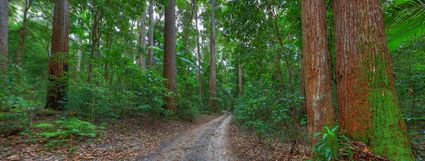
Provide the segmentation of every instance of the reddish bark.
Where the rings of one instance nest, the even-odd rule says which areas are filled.
[[[164,78],[166,79],[165,83],[165,87],[167,88],[169,92],[172,92],[171,96],[167,96],[165,99],[166,105],[164,106],[168,109],[171,109],[175,111],[177,110],[176,95],[177,95],[176,78],[176,8],[175,10],[176,4],[176,0],[168,0],[168,3],[165,9],[165,16],[164,47]]]
[[[216,108],[216,99],[217,95],[216,93],[217,89],[216,84],[216,51],[215,32],[215,28],[216,24],[215,19],[215,0],[211,0],[212,9],[211,12],[211,29],[210,46],[210,50],[211,52],[209,65],[210,65],[209,85],[209,107],[211,110],[215,110]]]
[[[337,75],[337,89],[341,128],[350,137],[355,140],[366,142],[370,145],[373,152],[386,157],[392,160],[413,160],[408,139],[406,135],[406,130],[397,101],[394,88],[393,73],[387,48],[382,9],[380,0],[362,0],[358,1],[333,1],[337,64],[336,63]]]
[[[325,0],[302,0],[301,4],[302,22],[303,54],[303,65],[305,88],[306,107],[308,118],[308,123],[311,134],[321,131],[325,126],[332,126],[335,121],[335,113],[332,105],[330,71],[330,57],[328,49],[326,19],[326,11]]]
[[[68,70],[68,52],[69,48],[68,43],[69,19],[69,5],[67,0],[55,0],[55,5],[53,19],[53,23],[51,41],[51,50],[52,54],[49,58],[48,75],[49,73],[49,86],[47,95],[46,108],[51,108],[55,110],[62,110],[64,106],[65,102],[67,83],[67,79],[65,75]]]

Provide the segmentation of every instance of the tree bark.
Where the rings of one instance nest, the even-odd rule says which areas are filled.
[[[0,72],[3,73],[6,71],[7,71],[8,59],[8,0],[0,0]]]
[[[52,54],[49,58],[48,72],[49,78],[49,86],[47,95],[46,108],[51,108],[58,111],[63,110],[65,104],[66,98],[67,79],[65,74],[68,70],[68,53],[69,47],[68,42],[69,20],[69,5],[67,0],[55,0],[55,6],[54,10],[52,31],[51,42],[51,50]]]
[[[200,34],[198,24],[199,15],[198,14],[198,9],[196,0],[195,1],[194,3],[195,7],[195,21],[196,39],[196,53],[197,65],[196,78],[198,82],[198,91],[200,99],[202,100],[203,94],[202,86],[201,71],[201,57],[200,40]]]
[[[212,4],[211,13],[211,27],[210,46],[210,65],[209,86],[209,108],[214,111],[215,109],[216,111],[216,96],[217,98],[216,91],[217,90],[216,83],[216,51],[215,32],[216,23],[215,20],[215,0],[211,0],[211,6]]]
[[[172,110],[176,111],[177,109],[176,97],[177,93],[176,82],[176,28],[176,0],[168,0],[168,3],[165,9],[165,15],[164,46],[164,78],[166,79],[165,83],[165,87],[167,88],[169,92],[173,92],[170,96],[166,96],[165,100],[166,104],[165,107]]]
[[[141,50],[139,57],[138,63],[139,63],[141,69],[144,70],[146,67],[145,59],[146,49],[146,28],[145,24],[146,17],[146,13],[147,12],[143,11],[141,16],[140,23],[139,43]]]
[[[237,83],[238,91],[238,95],[242,95],[243,93],[243,75],[242,71],[243,72],[241,63],[238,63],[237,66]]]
[[[386,43],[386,37],[384,27],[383,13],[380,0],[362,0],[358,1],[333,1],[336,47],[337,91],[340,116],[340,124],[343,131],[353,140],[362,141],[369,144],[373,153],[386,157],[391,160],[414,160],[411,150],[410,144],[406,132],[406,127],[400,111],[394,88],[394,76]]]
[[[314,133],[322,131],[325,126],[332,128],[335,121],[335,113],[332,105],[330,71],[330,55],[328,49],[326,18],[326,11],[325,0],[302,0],[301,3],[302,34],[303,50],[303,65],[305,88],[306,107],[308,119],[308,126],[312,137]],[[313,139],[311,143],[316,143]]]
[[[23,19],[21,28],[19,30],[19,46],[17,50],[16,64],[18,65],[22,65],[24,53],[25,51],[25,42],[26,38],[27,26],[29,20],[28,17],[28,13],[31,6],[33,2],[33,0],[25,0],[25,4],[23,14]]]
[[[98,38],[98,28],[100,19],[99,16],[99,11],[95,6],[92,12],[93,16],[91,34],[91,46],[89,58],[88,62],[87,77],[87,82],[91,82],[93,75],[93,61],[95,54],[97,50]],[[92,4],[95,5],[97,4]]]
[[[153,7],[153,0],[150,0],[149,2],[149,6],[148,10],[149,14],[149,21],[148,38],[148,58],[147,63],[148,67],[153,67],[154,63],[153,60],[153,53],[154,35],[154,21],[153,12],[154,14]]]

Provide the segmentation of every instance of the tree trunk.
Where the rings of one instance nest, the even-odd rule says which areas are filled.
[[[141,16],[140,25],[139,42],[140,48],[141,46],[141,51],[140,53],[138,62],[142,70],[144,70],[146,67],[145,59],[146,49],[146,28],[145,23],[146,17],[146,13],[147,12],[143,11]]]
[[[153,53],[154,35],[154,31],[153,27],[154,27],[153,6],[153,0],[150,0],[149,2],[149,6],[148,10],[149,14],[149,21],[148,38],[148,58],[147,63],[148,67],[153,67]]]
[[[332,128],[335,121],[335,113],[332,105],[330,71],[330,57],[328,49],[326,18],[326,11],[325,0],[302,0],[301,3],[302,32],[303,52],[303,69],[304,73],[306,105],[308,120],[308,126],[312,137],[314,133],[321,131],[325,126]],[[316,141],[312,140],[313,144]]]
[[[197,65],[196,78],[198,82],[198,90],[199,96],[201,99],[202,101],[203,93],[202,86],[201,69],[201,57],[200,40],[200,34],[198,24],[199,15],[198,14],[198,8],[195,0],[194,4],[195,6],[195,21],[196,39],[196,53]]]
[[[34,0],[25,0],[25,4],[23,14],[23,19],[21,28],[19,30],[19,45],[17,51],[16,64],[18,65],[22,65],[24,53],[25,51],[25,44],[27,28],[28,21],[28,13],[33,1]]]
[[[359,1],[333,1],[336,47],[337,91],[340,116],[340,124],[342,129],[348,136],[354,140],[366,142],[370,145],[372,152],[385,157],[391,160],[414,160],[411,150],[410,144],[406,132],[406,127],[400,111],[394,88],[394,74],[391,66],[390,59],[386,44],[383,15],[380,0],[361,0]]]
[[[216,87],[216,51],[215,32],[215,28],[216,24],[215,19],[215,0],[211,0],[211,6],[212,4],[211,13],[211,28],[210,47],[210,65],[209,86],[209,108],[214,111],[215,109],[216,111]]]
[[[242,67],[241,63],[238,63],[237,66],[237,83],[238,91],[238,95],[242,95],[243,93],[243,74]]]
[[[97,50],[98,38],[98,33],[99,17],[99,11],[95,8],[92,10],[97,10],[92,12],[93,16],[91,35],[91,48],[88,62],[87,77],[87,82],[91,82],[93,75],[93,61],[95,54]]]
[[[176,0],[168,0],[168,4],[165,9],[165,15],[164,46],[164,78],[166,79],[165,83],[165,87],[167,88],[169,92],[172,92],[171,96],[167,96],[165,99],[166,104],[166,108],[176,111],[177,109],[176,97],[177,93],[176,82],[176,28]]]
[[[280,32],[278,24],[278,15],[276,14],[274,14],[274,26],[276,31],[276,35],[280,45],[281,45],[282,51],[283,54],[285,49],[283,40],[280,34]],[[293,79],[292,73],[292,69],[289,63],[289,61],[287,57],[285,57],[285,64],[287,68],[288,72],[288,76],[290,88],[290,90],[293,94],[294,90],[293,83],[292,81]],[[278,52],[277,58],[278,64],[276,66],[277,70],[280,71],[280,61],[282,57],[283,56],[279,53]],[[281,74],[282,73],[278,73],[278,78]],[[281,81],[283,81],[282,79]]]
[[[8,0],[0,0],[0,72],[3,73],[6,71],[7,71],[8,57]]]
[[[48,72],[49,78],[49,86],[47,95],[46,108],[51,108],[58,111],[63,110],[65,104],[66,98],[67,79],[65,74],[68,70],[68,49],[69,47],[68,42],[69,20],[69,5],[67,0],[55,0],[55,6],[54,10],[52,31],[51,44],[52,44],[51,49],[52,54],[49,58]]]

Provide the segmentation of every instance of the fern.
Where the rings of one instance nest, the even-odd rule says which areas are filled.
[[[388,40],[387,42],[389,50],[394,50],[398,48],[405,43],[414,40],[419,37],[425,36],[425,0],[396,0],[386,8],[385,19],[386,17],[386,29]]]

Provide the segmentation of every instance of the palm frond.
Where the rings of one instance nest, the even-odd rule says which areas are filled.
[[[390,5],[386,9],[385,15],[386,21],[386,29],[388,40],[388,46],[389,50],[394,50],[398,48],[405,43],[425,35],[425,0],[396,0]]]

